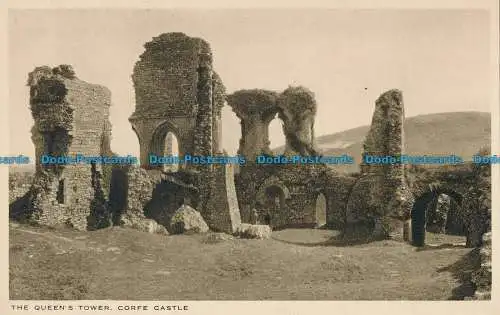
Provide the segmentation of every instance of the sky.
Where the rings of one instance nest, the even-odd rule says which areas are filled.
[[[112,127],[112,149],[115,153],[138,155],[139,144],[128,120],[135,107],[135,98],[131,77],[133,66],[144,49],[143,44],[162,33],[183,32],[189,36],[201,37],[210,43],[214,57],[214,69],[220,76],[229,93],[242,89],[260,88],[281,91],[291,85],[302,85],[314,91],[318,106],[315,124],[315,135],[320,136],[370,124],[376,99],[384,91],[395,88],[402,90],[407,117],[423,114],[464,111],[490,112],[489,98],[491,93],[490,70],[489,16],[487,11],[471,10],[337,10],[311,9],[167,10],[82,9],[78,10],[9,10],[9,82],[10,154],[35,156],[30,132],[33,122],[29,108],[29,90],[26,83],[28,73],[38,66],[47,65],[72,64],[79,79],[108,87],[113,95],[110,116]],[[223,130],[222,145],[230,155],[236,153],[241,133],[239,118],[225,105],[222,116]],[[276,118],[270,126],[271,147],[284,145],[281,123]]]

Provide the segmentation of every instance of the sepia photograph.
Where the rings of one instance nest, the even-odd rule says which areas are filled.
[[[500,160],[491,142],[496,129],[490,94],[499,87],[492,75],[493,16],[487,9],[376,9],[284,8],[231,8],[165,9],[107,8],[9,9],[7,23],[8,47],[7,90],[8,146],[0,158],[8,172],[9,223],[8,274],[9,300],[31,301],[156,301],[155,310],[182,310],[183,305],[166,306],[161,301],[464,301],[492,300],[492,169]],[[64,305],[61,310],[85,310]]]

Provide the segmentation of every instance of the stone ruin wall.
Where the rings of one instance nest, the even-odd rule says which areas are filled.
[[[275,228],[290,226],[314,226],[316,222],[316,203],[318,195],[322,192],[326,199],[327,225],[340,229],[344,225],[345,207],[350,190],[354,182],[353,178],[339,175],[324,165],[255,165],[255,157],[262,154],[272,156],[272,152],[269,147],[269,139],[268,130],[270,122],[278,115],[283,122],[283,130],[286,140],[285,156],[298,155],[309,156],[318,154],[314,144],[314,120],[316,112],[316,102],[312,92],[302,87],[290,87],[281,93],[258,89],[237,91],[227,97],[228,103],[241,121],[242,133],[238,153],[245,156],[247,163],[241,166],[236,178],[238,198],[240,206],[242,221],[246,223],[263,223],[267,214],[271,216],[271,226]],[[271,214],[266,207],[266,187],[278,187],[284,196],[280,209],[273,209]]]
[[[226,165],[214,165],[213,169],[214,181],[210,191],[210,197],[205,208],[205,210],[202,214],[208,225],[212,230],[219,232],[224,232],[230,234],[235,233],[239,225],[242,223],[235,185],[234,172],[234,166],[230,164]]]
[[[450,196],[444,194],[440,194],[431,201],[428,205],[426,211],[427,215],[426,222],[426,230],[434,233],[438,233],[442,234],[446,233],[446,225],[448,218],[449,213],[452,206]]]
[[[475,288],[474,296],[469,299],[476,300],[491,300],[492,278],[492,235],[491,231],[482,235],[482,245],[479,251],[479,266],[472,274],[471,280]]]
[[[401,164],[366,165],[362,162],[361,169],[361,176],[356,183],[347,206],[346,229],[345,233],[347,237],[362,237],[369,236],[375,238],[386,238],[395,233],[402,233],[403,222],[409,219],[413,202],[413,196],[409,190],[405,173],[405,167]],[[402,93],[397,90],[391,90],[382,94],[377,100],[371,126],[364,143],[364,150],[363,155],[386,156],[396,157],[405,153],[404,136],[404,109]]]
[[[158,144],[158,128],[165,136],[168,130],[175,133],[180,143],[180,154],[196,154],[205,155],[220,154],[220,111],[225,99],[224,87],[219,77],[212,69],[212,57],[209,45],[201,39],[191,38],[179,33],[162,34],[145,45],[146,49],[134,69],[133,79],[136,90],[137,107],[130,120],[138,136],[141,148],[141,164],[148,169],[147,156],[149,152],[162,154],[166,144]],[[232,107],[242,120],[242,139],[239,150],[251,156],[270,152],[267,127],[277,113],[284,122],[284,132],[287,140],[286,149],[288,154],[312,155],[317,153],[314,147],[314,116],[317,111],[313,93],[303,87],[290,87],[280,94],[261,90],[256,102],[239,104]],[[278,221],[282,224],[313,223],[316,198],[320,191],[326,196],[329,210],[327,216],[330,225],[343,225],[343,215],[347,198],[354,179],[330,174],[328,182],[311,186],[304,185],[321,167],[303,167],[294,169],[279,167],[274,173],[292,193]],[[194,180],[190,183],[199,188],[201,210],[210,222],[218,222],[214,215],[219,207],[234,222],[230,228],[218,227],[224,230],[234,230],[238,220],[235,209],[231,182],[227,180],[231,170],[226,169],[214,171],[213,166],[193,167]],[[109,132],[108,111],[101,112],[79,112],[77,107],[75,123],[81,137],[71,135],[72,126],[67,127],[68,133],[57,143],[64,143],[65,138],[74,145],[71,149],[82,153],[100,155],[103,151],[110,152],[109,148],[101,148],[109,144]],[[148,202],[144,199],[161,181],[153,180],[148,172],[139,174],[127,169],[127,200],[131,201],[124,207],[123,218],[127,217],[144,219],[144,213],[139,214]],[[85,204],[94,203],[93,194],[102,195],[99,176],[90,174],[88,170],[72,170],[70,165],[64,169],[69,178],[91,178],[92,188],[83,194],[84,201],[76,200],[68,192],[65,202],[82,204],[82,210],[74,210],[84,213]],[[253,201],[245,202],[252,193],[258,194],[258,188],[246,187],[246,196],[242,192],[244,185],[239,185],[238,190],[243,200],[240,204],[247,210],[243,211],[247,221],[249,209],[255,205]],[[44,149],[42,133],[34,127],[33,138],[37,148],[37,157]],[[97,126],[85,117],[85,113],[89,113],[94,117],[103,116],[103,126]],[[73,107],[43,111],[42,115],[50,117],[58,110],[66,111],[72,116]],[[58,217],[63,218],[64,205],[51,203],[57,213],[52,220]],[[48,186],[47,200],[54,200],[54,182],[49,180]],[[91,93],[109,104],[109,93],[99,96],[99,91],[95,90]],[[67,91],[79,91],[78,84],[70,84]],[[99,143],[91,133],[102,130]],[[246,168],[246,174],[259,173],[254,169]],[[81,223],[72,223],[83,228],[83,219]],[[101,171],[98,165],[94,173]],[[72,214],[73,219],[82,216]],[[102,213],[107,210],[101,206]],[[98,147],[98,152],[91,151]],[[303,209],[296,212],[292,209]],[[255,90],[247,94],[254,94]]]
[[[256,165],[243,168],[237,176],[237,189],[243,223],[255,223],[254,208],[258,213],[257,221],[264,222],[264,217],[266,213],[264,192],[267,187],[277,186],[289,193],[285,201],[285,207],[278,212],[272,213],[271,226],[277,228],[300,226],[311,227],[316,225],[316,203],[318,195],[322,193],[326,199],[326,223],[330,228],[342,229],[344,225],[346,206],[350,191],[355,182],[354,178],[337,174],[325,166],[313,165],[294,166],[290,165]]]
[[[467,162],[459,165],[445,165],[437,167],[420,169],[410,172],[409,185],[411,191],[417,201],[427,194],[434,192],[434,198],[442,193],[452,197],[449,210],[446,216],[446,221],[451,224],[445,226],[449,229],[444,232],[456,235],[465,235],[467,239],[467,247],[477,247],[481,246],[483,234],[491,230],[491,165],[477,165]],[[427,212],[428,219],[432,220],[435,216],[435,209],[430,209],[433,211]],[[481,155],[491,155],[486,152],[477,152]],[[432,202],[429,202],[428,208],[433,207]],[[440,226],[441,231],[444,226]]]
[[[34,175],[30,173],[21,173],[13,172],[9,168],[9,204],[10,204],[21,198],[26,195],[29,191],[31,187],[32,183],[34,179]]]
[[[279,185],[286,190],[285,206],[273,220],[275,225],[314,224],[316,198],[320,192],[325,195],[327,206],[327,222],[330,227],[343,229],[348,234],[353,225],[362,226],[373,236],[386,237],[398,228],[397,224],[408,219],[413,201],[403,165],[383,166],[363,165],[360,178],[339,175],[324,166],[291,167],[282,165],[256,166],[250,162],[236,175],[237,185],[233,182],[232,167],[190,166],[192,180],[181,184],[194,186],[201,197],[195,203],[213,230],[233,233],[240,221],[251,223],[262,222],[263,211],[255,217],[254,208],[263,208],[259,196],[267,184]],[[133,79],[136,92],[136,110],[130,120],[140,142],[142,166],[148,169],[147,156],[149,152],[164,154],[165,142],[156,141],[169,131],[175,133],[179,142],[179,154],[221,155],[221,110],[225,100],[225,89],[220,78],[212,68],[212,55],[208,43],[200,39],[188,37],[181,33],[161,34],[145,45],[146,49],[134,69]],[[120,206],[114,206],[113,191],[111,186],[109,209],[106,204],[107,184],[103,183],[101,166],[65,166],[46,169],[38,163],[35,183],[30,189],[33,212],[30,217],[40,223],[48,225],[69,224],[79,229],[89,229],[106,226],[112,222],[145,230],[166,232],[157,222],[166,225],[164,219],[145,213],[155,201],[151,196],[169,180],[154,175],[154,171],[131,167],[114,170],[114,174],[127,180],[125,186],[117,188],[124,200]],[[68,65],[54,68],[40,67],[29,75],[30,102],[35,124],[31,131],[38,159],[43,153],[96,155],[111,154],[109,146],[111,130],[109,120],[110,92],[107,88],[80,81]],[[239,153],[252,157],[262,153],[269,154],[268,124],[277,114],[284,123],[283,128],[286,138],[286,154],[317,155],[314,140],[314,120],[316,105],[313,92],[301,87],[290,87],[281,93],[262,90],[243,90],[228,96],[227,100],[241,120],[242,130]],[[385,93],[377,100],[371,128],[364,144],[364,153],[376,155],[404,155],[404,109],[401,91],[393,90]],[[64,179],[64,202],[58,202],[59,179]],[[470,201],[479,202],[476,195],[484,192],[468,191]]]
[[[146,157],[149,153],[164,154],[151,144],[159,125],[166,123],[169,130],[178,138],[181,154],[204,155],[209,155],[220,152],[221,112],[225,97],[225,89],[220,78],[212,67],[212,54],[209,44],[202,39],[189,37],[182,33],[167,33],[154,38],[149,42],[145,44],[145,50],[136,64],[132,76],[136,93],[136,108],[130,119],[132,125],[138,136],[141,147],[141,161],[143,166],[148,166]]]
[[[60,66],[55,68],[43,67],[36,68],[29,76],[30,96],[30,104],[35,124],[32,129],[32,137],[35,147],[37,161],[36,166],[35,184],[32,188],[31,201],[34,209],[31,218],[41,224],[50,225],[67,224],[81,230],[102,226],[105,213],[105,199],[102,182],[102,169],[100,164],[93,166],[84,164],[49,166],[41,164],[40,157],[44,154],[59,156],[81,154],[88,156],[99,156],[110,152],[110,148],[102,145],[109,142],[110,136],[109,109],[111,93],[107,88],[78,80],[70,66]],[[58,192],[63,189],[62,198],[58,197]]]
[[[213,69],[213,58],[209,44],[202,39],[189,37],[182,33],[166,33],[145,44],[145,51],[140,57],[134,68],[133,79],[136,92],[136,110],[130,118],[133,128],[137,134],[141,149],[141,166],[146,169],[155,169],[148,164],[148,154],[165,155],[165,137],[168,132],[174,132],[179,143],[179,156],[188,154],[208,156],[223,154],[221,147],[221,109],[225,101],[225,89],[221,79]],[[222,198],[231,199],[231,184],[227,183],[225,173],[232,171],[214,169],[214,165],[203,165],[187,164],[184,170],[192,175],[188,184],[197,187],[200,196],[197,207],[204,217],[209,218],[215,211],[219,211],[221,216],[228,216],[238,221],[229,202],[221,203]],[[221,228],[227,231],[227,226],[222,227],[213,226],[214,229]],[[132,178],[129,187],[135,185]],[[214,219],[210,222],[220,222]]]
[[[109,206],[112,213],[112,219],[113,225],[128,227],[142,231],[152,233],[168,234],[167,229],[160,223],[165,223],[157,219],[146,215],[145,210],[153,195],[156,187],[160,184],[161,180],[160,176],[153,176],[153,173],[146,170],[136,165],[129,165],[127,166],[115,167],[112,174],[109,201]]]

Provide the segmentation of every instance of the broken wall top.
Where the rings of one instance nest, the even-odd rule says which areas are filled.
[[[386,155],[395,156],[404,154],[404,109],[402,92],[396,89],[393,89],[382,94],[377,100],[371,126],[364,143],[364,154],[377,155]]]
[[[278,93],[273,91],[258,89],[251,89],[247,90],[239,90],[227,96],[228,105],[230,105],[239,118],[243,119],[254,114],[260,114],[265,115],[268,111],[270,114],[278,112],[277,111],[276,101],[278,97]]]
[[[27,84],[30,88],[30,106],[37,130],[40,132],[49,132],[57,129],[61,129],[69,131],[76,128],[81,129],[90,129],[95,128],[98,124],[101,131],[105,128],[97,122],[98,117],[102,117],[103,125],[109,116],[109,108],[111,104],[111,91],[104,86],[88,83],[77,78],[71,66],[67,65],[62,65],[57,67],[52,68],[45,66],[35,68],[28,76],[28,80]],[[93,120],[85,119],[82,118],[87,115],[93,115]]]
[[[150,117],[195,116],[197,109],[198,85],[199,72],[203,70],[212,70],[212,56],[210,45],[205,41],[199,38],[190,37],[182,33],[165,33],[144,44],[145,50],[140,56],[140,60],[136,62],[132,77],[136,93],[136,109],[133,117],[143,116]]]
[[[298,116],[310,114],[315,116],[317,109],[317,105],[314,93],[310,90],[304,87],[300,86],[296,86],[294,87],[290,86],[282,92],[277,100],[277,104],[281,111],[289,113],[293,116]]]
[[[222,108],[225,104],[226,100],[226,89],[224,85],[220,76],[214,71],[212,73],[213,97],[214,105],[213,103],[213,108],[216,114],[216,115],[220,116]]]

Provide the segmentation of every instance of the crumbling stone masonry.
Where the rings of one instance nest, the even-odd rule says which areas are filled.
[[[281,93],[277,101],[277,105],[279,109],[279,116],[283,123],[283,129],[286,139],[285,151],[284,155],[288,156],[292,155],[313,156],[319,153],[315,148],[314,141],[314,121],[317,109],[317,105],[314,95],[308,88],[300,87],[290,87]]]
[[[409,168],[409,187],[415,199],[411,214],[412,243],[417,246],[423,246],[425,239],[426,221],[428,230],[433,224],[428,222],[436,218],[436,213],[432,210],[432,201],[437,199],[440,195],[444,194],[450,197],[449,209],[446,215],[445,233],[466,236],[466,246],[471,247],[477,247],[481,246],[483,234],[491,230],[491,165],[483,165],[466,162],[462,164],[422,168],[418,167]],[[479,155],[491,155],[480,151]]]
[[[10,204],[21,198],[26,195],[29,191],[31,187],[34,177],[31,173],[17,173],[13,172],[9,168],[9,204]]]
[[[113,216],[113,224],[133,228],[142,231],[152,233],[168,234],[165,227],[166,223],[161,216],[165,213],[148,213],[145,209],[147,208],[156,187],[160,184],[161,180],[159,176],[152,176],[145,170],[135,165],[116,167],[113,171],[110,192],[109,206]],[[177,202],[173,207],[178,206]],[[154,198],[158,200],[162,198]]]
[[[161,165],[156,166],[149,163],[149,154],[160,156],[165,155],[165,137],[170,132],[177,137],[180,156],[211,156],[223,154],[221,147],[221,109],[225,101],[225,89],[220,78],[212,68],[212,54],[209,44],[202,39],[189,37],[182,33],[166,33],[145,44],[145,50],[136,64],[132,76],[136,93],[136,110],[129,119],[139,139],[141,167],[148,170],[161,169]],[[188,184],[198,188],[199,198],[196,208],[204,218],[212,217],[215,212],[226,218],[222,220],[208,220],[210,228],[226,232],[235,231],[239,221],[239,209],[234,207],[234,202],[226,202],[231,190],[225,179],[233,180],[227,168],[215,169],[213,165],[189,163],[183,166],[191,175]]]
[[[236,178],[238,196],[241,212],[242,221],[246,223],[259,224],[269,224],[274,230],[289,227],[313,227],[319,225],[316,210],[316,204],[322,194],[326,200],[326,223],[330,228],[343,229],[347,201],[351,189],[355,182],[354,178],[337,174],[324,165],[249,165],[242,168]]]
[[[446,230],[447,216],[450,211],[451,205],[451,199],[449,195],[444,194],[440,194],[429,203],[427,210],[426,225],[426,230],[431,232],[438,233],[445,233]]]
[[[32,129],[32,138],[35,145],[36,163],[35,183],[30,189],[31,212],[28,216],[36,222],[47,225],[67,224],[81,230],[98,228],[109,224],[105,201],[105,194],[103,188],[102,165],[90,164],[45,165],[40,162],[41,155],[62,156],[72,156],[79,154],[90,156],[106,155],[110,153],[109,142],[111,132],[109,120],[110,91],[105,87],[88,83],[78,79],[70,66],[63,65],[53,68],[45,66],[36,68],[29,74],[28,85],[30,89],[30,106],[35,123]]]
[[[401,232],[405,222],[407,238],[416,236],[420,230],[425,237],[426,214],[430,202],[441,194],[449,195],[456,206],[429,214],[427,220],[442,232],[444,228],[458,231],[463,224],[468,246],[477,248],[483,244],[483,235],[491,229],[491,171],[489,166],[462,165],[463,169],[442,167],[431,172],[411,173],[401,164],[361,164],[361,174],[340,175],[324,164],[255,164],[256,155],[270,155],[268,128],[271,121],[278,115],[286,138],[285,155],[318,156],[314,141],[314,122],[317,104],[313,93],[305,87],[289,87],[280,93],[266,90],[240,90],[226,97],[224,84],[213,68],[213,56],[207,41],[180,33],[162,34],[145,44],[145,50],[135,65],[132,77],[136,96],[136,108],[129,120],[138,138],[140,147],[140,166],[129,165],[108,167],[98,164],[55,165],[50,166],[40,163],[41,155],[64,156],[82,154],[88,156],[113,156],[110,148],[111,128],[109,121],[110,91],[106,88],[79,80],[70,66],[39,67],[29,74],[30,104],[35,123],[32,132],[37,162],[35,176],[27,194],[11,204],[11,217],[28,219],[46,225],[69,225],[82,230],[104,227],[111,224],[131,227],[150,232],[167,234],[176,212],[181,206],[193,208],[213,231],[235,234],[242,223],[251,223],[253,228],[269,226],[275,229],[294,226],[319,226],[325,223],[328,227],[342,230],[345,237],[367,236],[372,239],[391,237]],[[364,144],[364,155],[397,156],[404,154],[404,108],[402,94],[396,89],[382,94],[377,100],[371,127]],[[238,152],[247,159],[235,176],[233,166],[188,163],[171,170],[149,162],[150,154],[161,156],[173,153],[171,135],[176,135],[179,156],[223,156],[221,145],[221,110],[226,100],[241,120],[242,135]],[[410,217],[415,224],[409,234]]]
[[[369,236],[373,238],[385,238],[396,232],[402,232],[403,222],[410,218],[413,197],[408,188],[404,164],[362,164],[360,177],[353,188],[347,207],[346,228],[345,233],[346,237]],[[364,143],[364,155],[381,156],[399,156],[404,154],[404,108],[402,94],[399,90],[391,90],[382,94],[377,100],[370,130]]]
[[[345,208],[350,190],[356,179],[346,176],[340,176],[325,165],[302,164],[292,165],[269,164],[265,165],[255,163],[256,155],[272,155],[269,145],[268,130],[270,122],[278,115],[283,122],[283,131],[286,137],[286,155],[315,156],[317,152],[314,147],[314,121],[316,110],[316,104],[313,93],[304,87],[290,87],[281,93],[258,89],[237,91],[227,97],[228,103],[241,120],[242,130],[239,153],[245,156],[247,163],[241,166],[236,178],[238,198],[242,220],[246,223],[270,225],[274,229],[297,226],[311,227],[323,224],[316,210],[317,201],[326,198],[326,224],[334,228],[342,228],[344,224]]]
[[[224,87],[218,76],[212,69],[212,54],[208,43],[201,39],[189,37],[182,33],[167,33],[156,37],[151,41],[145,44],[146,49],[134,67],[133,80],[136,93],[136,108],[129,120],[139,139],[141,166],[148,168],[154,168],[149,162],[149,154],[165,155],[165,137],[169,131],[177,137],[180,155],[210,155],[220,152],[220,119],[221,109],[224,104]]]
[[[480,265],[478,269],[472,273],[472,281],[475,287],[475,293],[472,299],[479,300],[491,300],[492,276],[492,258],[491,231],[482,235],[482,245],[480,249],[479,255],[480,261]]]
[[[258,155],[263,154],[267,154],[271,155],[272,151],[269,147],[270,144],[268,131],[270,122],[275,118],[278,111],[276,104],[277,93],[273,91],[255,89],[253,90],[239,90],[232,94],[227,96],[227,100],[233,111],[241,121],[241,132],[242,136],[239,147],[238,154],[244,156],[249,163],[253,163]]]

